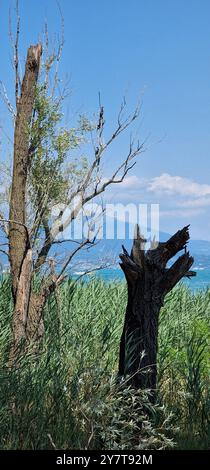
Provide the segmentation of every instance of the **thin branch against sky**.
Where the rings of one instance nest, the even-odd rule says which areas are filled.
[[[179,0],[172,2],[165,0],[134,0],[127,2],[108,0],[99,4],[96,0],[90,2],[61,0],[59,4],[63,15],[65,28],[65,42],[60,72],[62,77],[71,76],[71,95],[67,104],[70,121],[77,110],[91,114],[97,110],[99,90],[106,110],[107,134],[111,130],[111,126],[115,119],[114,110],[119,109],[119,105],[124,94],[132,109],[144,89],[143,104],[143,120],[140,130],[140,141],[150,134],[152,142],[160,142],[149,148],[147,153],[133,172],[139,178],[155,178],[166,174],[172,177],[180,177],[199,184],[208,184],[210,135],[209,123],[210,117],[210,37],[209,33],[210,11],[210,4],[208,0],[190,2]],[[53,41],[58,37],[60,29],[60,16],[56,1],[37,0],[35,10],[32,2],[21,0],[19,6],[22,28],[19,39],[20,59],[23,63],[28,44],[37,42],[44,30],[46,20],[48,24],[49,37]],[[4,64],[0,78],[7,87],[8,98],[12,100],[12,92],[13,80],[11,66],[12,53],[8,39],[9,25],[5,18],[9,18],[9,5],[7,0],[1,0],[0,34]],[[193,237],[209,238],[210,228],[209,205],[207,200],[196,202],[196,210],[190,212]],[[161,223],[163,229],[170,227],[172,233],[179,225],[180,211],[176,193],[163,206]],[[107,161],[107,173],[112,161],[120,160],[127,138],[126,134]],[[5,132],[12,133],[12,125],[4,107],[0,106],[0,124],[6,127]],[[156,202],[163,204],[164,194],[155,194]],[[15,17],[16,1],[11,3],[11,14]],[[183,217],[188,221],[189,207],[185,212],[182,206]],[[144,203],[144,195],[140,190],[136,196]],[[193,204],[193,198],[186,200],[187,205]],[[132,196],[127,186],[128,199]],[[2,155],[6,154],[2,144]],[[145,198],[151,197],[149,192]]]

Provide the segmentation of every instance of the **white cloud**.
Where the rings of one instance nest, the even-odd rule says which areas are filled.
[[[192,180],[178,176],[173,176],[167,173],[164,173],[159,176],[152,178],[141,178],[135,175],[130,175],[125,178],[123,182],[116,186],[117,191],[126,190],[137,191],[143,188],[150,192],[157,193],[177,194],[177,195],[186,197],[189,196],[197,198],[205,198],[205,196],[210,196],[210,185],[198,183]],[[204,204],[208,205],[204,199],[203,199]]]
[[[179,176],[175,176],[165,173],[152,178],[141,178],[135,175],[128,175],[122,183],[111,188],[110,189],[109,193],[107,193],[109,202],[136,203],[159,203],[166,217],[170,215],[180,217],[194,216],[202,213],[202,209],[210,207],[210,185],[206,184],[202,184],[192,180]]]
[[[135,175],[128,175],[121,184],[121,189],[124,188],[127,190],[128,189],[134,190],[138,189],[137,190],[147,185],[148,180],[144,178],[140,178]]]
[[[193,233],[196,233],[196,237],[206,239],[210,237],[207,229],[209,217],[210,197],[210,185],[197,182],[190,179],[179,176],[174,176],[163,172],[161,175],[151,178],[142,178],[135,175],[129,175],[125,178],[124,182],[111,188],[107,194],[106,202],[125,203],[123,204],[137,203],[159,204],[160,210],[160,217],[162,230],[173,232],[172,231],[179,227],[181,219],[186,224],[193,222],[195,228]]]
[[[178,176],[172,176],[166,173],[163,174],[148,181],[148,190],[152,192],[164,192],[170,194],[176,194],[182,196],[188,196],[201,197],[210,195],[210,185],[206,184],[200,184],[189,179]]]
[[[147,187],[149,179],[145,178],[139,178],[138,176],[134,175],[128,175],[130,176],[126,176],[122,182],[116,185],[110,185],[109,190],[110,191],[114,193],[121,191],[136,191],[137,195],[139,190],[145,187]],[[104,177],[101,182],[104,183],[108,181],[109,179],[108,177]]]

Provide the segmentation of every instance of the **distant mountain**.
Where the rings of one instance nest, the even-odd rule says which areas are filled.
[[[98,240],[95,246],[85,250],[81,250],[73,260],[72,268],[74,272],[78,271],[81,272],[103,264],[103,265],[108,264],[113,265],[117,268],[119,265],[119,255],[122,251],[122,243],[129,253],[131,249],[133,240],[129,238],[128,229],[128,225],[127,223],[125,233],[125,239],[105,239]],[[188,244],[188,248],[191,254],[194,258],[194,266],[201,269],[210,268],[210,242],[203,240],[190,240]],[[51,252],[51,256],[57,255],[62,258],[71,250],[75,248],[75,244],[67,242],[60,244],[54,246]],[[0,270],[5,269],[8,265],[8,260],[4,255],[0,253]],[[160,241],[165,241],[170,238],[170,234],[164,232],[160,232]]]
[[[117,239],[108,240],[106,239],[98,240],[96,246],[91,249],[87,251],[80,252],[77,258],[74,262],[74,270],[78,270],[89,269],[91,265],[97,266],[101,263],[104,264],[108,263],[118,265],[119,261],[119,255],[122,251],[122,244],[124,245],[128,252],[130,252],[132,246],[133,240],[127,236],[125,240]],[[210,242],[201,240],[190,240],[188,244],[188,248],[191,254],[194,258],[194,267],[206,268],[210,268]],[[169,239],[171,235],[162,231],[160,234],[160,241],[165,241]],[[65,248],[67,249],[67,245]]]

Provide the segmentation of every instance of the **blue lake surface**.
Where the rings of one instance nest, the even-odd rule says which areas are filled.
[[[196,271],[196,276],[189,279],[186,278],[181,281],[194,291],[210,288],[210,268],[196,268],[196,267],[192,269]],[[121,281],[125,279],[124,275],[121,269],[115,268],[106,268],[101,270],[97,271],[85,276],[86,279],[90,279],[93,276],[97,278],[103,279],[103,280],[108,282]],[[77,275],[82,274],[82,272]]]

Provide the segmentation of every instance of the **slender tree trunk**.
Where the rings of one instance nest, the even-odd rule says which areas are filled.
[[[13,341],[16,345],[23,339],[25,338],[26,333],[26,329],[28,309],[31,293],[31,287],[32,265],[32,251],[30,248],[27,252],[24,258],[20,274],[18,281],[16,294],[15,297],[14,313],[13,314],[12,325]]]
[[[18,301],[15,307],[13,315],[12,325],[12,329],[13,339],[10,351],[9,361],[10,365],[15,364],[19,359],[19,353],[23,354],[28,345],[35,354],[39,349],[41,340],[44,334],[44,329],[43,312],[48,296],[48,294],[44,292],[38,294],[30,292],[27,311],[27,315],[24,315],[24,321],[22,314],[25,310],[23,305],[18,311],[19,298],[21,302],[21,294],[16,297]]]
[[[14,145],[13,170],[12,187],[11,186],[9,240],[9,255],[11,270],[12,286],[12,290],[14,302],[14,313],[12,323],[13,340],[12,355],[21,341],[26,339],[26,328],[28,320],[29,305],[31,296],[32,258],[32,251],[30,241],[30,237],[26,225],[26,202],[27,180],[29,164],[30,123],[32,118],[36,87],[39,71],[40,59],[42,52],[41,44],[29,47],[26,61],[24,78],[21,85],[20,96],[17,103],[17,113],[15,122]]]
[[[33,342],[38,344],[42,338],[44,333],[43,310],[45,306],[48,297],[48,293],[45,290],[38,294],[34,293],[31,294],[28,313],[26,327],[26,338],[29,343]]]
[[[158,324],[160,309],[163,304],[165,295],[172,289],[183,276],[192,276],[196,274],[189,270],[194,261],[185,248],[189,237],[188,226],[179,231],[165,243],[159,243],[157,247],[153,246],[146,253],[144,249],[146,239],[142,238],[138,227],[130,256],[123,246],[123,252],[120,256],[122,262],[120,265],[125,274],[128,290],[128,300],[123,331],[120,344],[119,365],[119,375],[124,376],[129,375],[131,384],[137,388],[148,388],[154,391],[154,397],[157,384],[157,363],[158,341]],[[177,253],[184,248],[186,252],[176,260],[173,265],[168,269],[166,267],[167,262]]]

